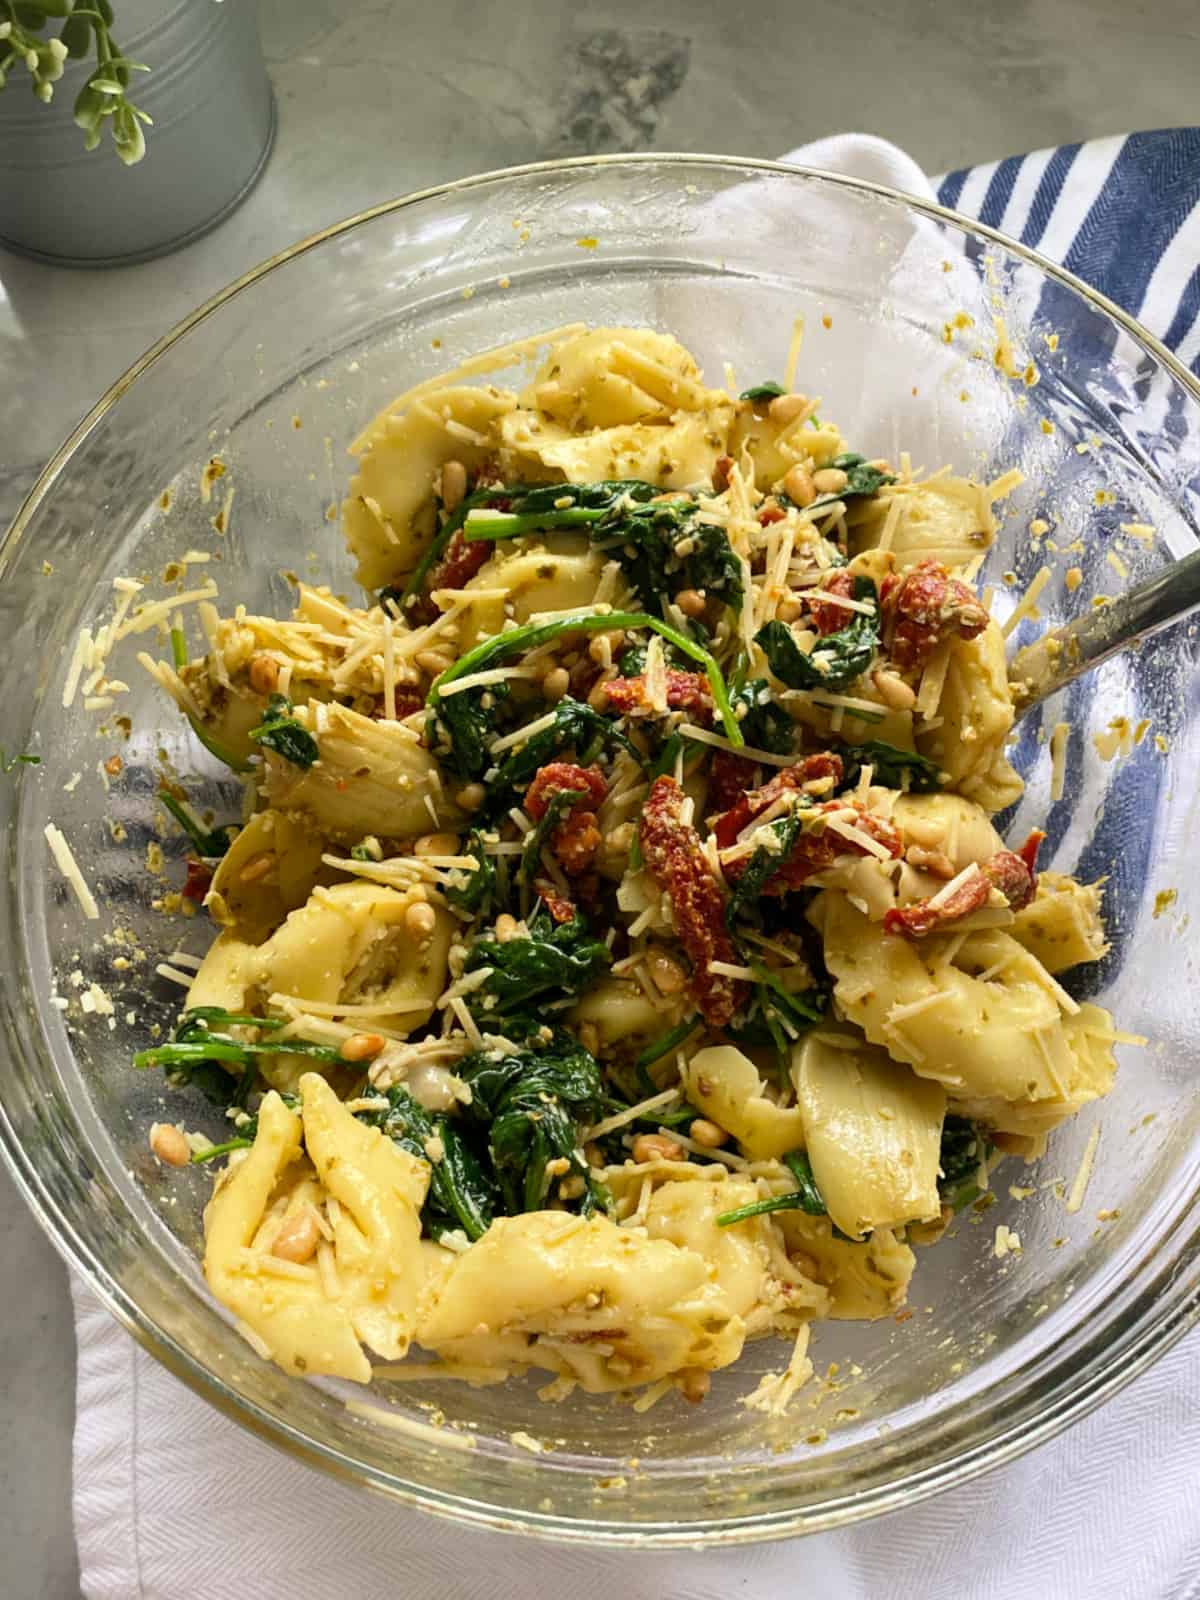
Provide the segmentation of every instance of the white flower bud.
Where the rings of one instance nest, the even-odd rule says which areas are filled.
[[[24,61],[27,68],[32,73],[37,71],[39,63],[39,57],[36,49],[30,48],[24,54]]]
[[[0,24],[0,42],[9,38],[12,32],[12,25],[11,21],[6,21]]]
[[[53,96],[53,85],[48,81],[43,80],[38,82],[34,91],[37,98],[44,103],[50,103]]]
[[[68,53],[67,48],[60,38],[52,38],[49,42],[48,48],[50,53],[57,62],[63,62],[67,59]]]

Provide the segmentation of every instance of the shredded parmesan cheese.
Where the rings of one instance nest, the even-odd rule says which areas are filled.
[[[61,830],[53,824],[46,824],[44,834],[56,865],[73,890],[86,918],[93,921],[99,917],[99,909],[96,901]]]

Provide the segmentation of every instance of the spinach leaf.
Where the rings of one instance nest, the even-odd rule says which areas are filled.
[[[651,500],[662,491],[641,479],[602,480],[586,484],[563,483],[498,487],[477,493],[464,521],[464,534],[469,540],[502,540],[539,532],[592,526],[627,505]]]
[[[446,684],[573,632],[591,632],[647,628],[655,632],[699,665],[706,678],[727,738],[736,746],[745,742],[729,704],[727,689],[721,669],[709,651],[660,619],[648,613],[598,612],[547,623],[528,623],[494,636],[472,648],[434,681],[427,695],[426,706],[432,712],[438,711],[443,703],[442,690]]]
[[[425,737],[430,749],[460,777],[469,782],[481,780],[492,764],[489,745],[495,733],[499,709],[510,698],[507,685],[500,683],[468,689],[448,697],[440,697],[429,706]]]
[[[203,828],[185,806],[179,802],[171,792],[164,787],[158,791],[158,800],[183,829],[192,842],[199,856],[211,859],[222,858],[227,852],[231,844],[230,834],[232,825],[224,825],[210,831]]]
[[[486,967],[491,969],[486,980],[466,998],[469,1007],[479,1021],[499,1020],[520,1012],[536,1001],[578,995],[612,960],[606,944],[591,937],[586,920],[579,913],[568,923],[556,924],[541,905],[527,921],[528,934],[501,941],[492,934],[476,940],[463,966],[466,974]]]
[[[297,766],[308,769],[319,759],[319,748],[316,739],[291,716],[292,702],[285,695],[273,694],[269,700],[263,722],[249,733],[250,738]]]
[[[795,750],[797,727],[785,710],[772,697],[767,679],[755,679],[731,693],[731,703],[737,716],[747,744],[758,749],[777,754],[790,754]]]
[[[772,380],[768,380],[752,386],[741,392],[740,399],[753,401],[768,400],[781,396],[787,392],[780,384]]]
[[[194,1085],[217,1105],[243,1105],[257,1078],[257,1056],[283,1053],[307,1056],[329,1064],[342,1060],[339,1048],[293,1037],[282,1040],[270,1037],[285,1025],[283,1020],[230,1012],[216,1006],[189,1009],[180,1020],[169,1043],[138,1052],[133,1058],[134,1068],[165,1067],[168,1082],[175,1086]],[[252,1027],[266,1033],[268,1038],[249,1042],[236,1039],[225,1030],[235,1027]],[[240,1078],[229,1069],[242,1068]]]
[[[957,1211],[970,1204],[984,1192],[978,1182],[978,1174],[992,1147],[985,1130],[981,1125],[963,1117],[947,1114],[943,1126],[939,1162],[941,1173],[938,1182],[939,1193],[943,1201]]]
[[[231,1153],[236,1150],[248,1148],[253,1144],[258,1132],[258,1115],[243,1113],[234,1123],[238,1131],[235,1137],[192,1154],[191,1163],[203,1164]],[[290,1110],[299,1111],[301,1107],[300,1096],[284,1091],[280,1097]]]
[[[492,1221],[499,1198],[493,1178],[451,1118],[427,1111],[404,1087],[397,1085],[387,1091],[387,1110],[356,1112],[359,1120],[380,1130],[407,1152],[430,1165],[430,1185],[422,1213],[424,1231],[433,1238],[460,1228],[472,1242],[483,1236]],[[429,1153],[440,1145],[441,1155],[436,1159]]]
[[[806,812],[812,807],[811,798],[800,794],[790,811],[766,825],[771,840],[758,845],[741,875],[733,882],[726,910],[726,923],[730,927],[738,917],[756,913],[756,904],[766,883],[788,860],[796,843],[803,832]]]
[[[545,812],[530,832],[523,848],[517,873],[517,883],[531,885],[540,867],[542,853],[554,831],[577,800],[585,797],[585,791],[577,790],[555,790],[549,799]]]
[[[41,760],[40,756],[30,753],[20,753],[9,757],[4,747],[0,745],[0,772],[8,776],[18,765],[40,765]]]
[[[496,875],[494,859],[487,854],[481,831],[473,828],[467,837],[463,853],[473,856],[478,864],[474,869],[459,869],[450,875],[445,885],[444,892],[448,903],[456,909],[468,913],[473,917],[488,917],[492,911],[496,896]]]
[[[754,638],[764,652],[773,674],[790,688],[810,690],[819,688],[838,689],[860,676],[869,666],[877,648],[879,633],[878,596],[874,583],[865,577],[855,577],[853,599],[874,603],[873,614],[855,612],[844,627],[817,640],[810,655],[801,650],[790,625],[777,621],[768,622]]]
[[[830,460],[828,466],[846,471],[848,478],[847,486],[839,492],[825,495],[813,501],[807,509],[810,514],[830,504],[875,494],[881,487],[896,482],[894,476],[868,464],[866,458],[857,453],[844,453]]]
[[[582,1129],[597,1116],[603,1101],[600,1069],[594,1058],[566,1031],[557,1028],[546,1042],[497,1057],[481,1051],[463,1059],[458,1068],[460,1077],[471,1087],[472,1101],[462,1112],[464,1121],[485,1133],[500,1192],[508,1215],[542,1208],[552,1179],[546,1168],[551,1161],[566,1160],[570,1173],[585,1179],[579,1209],[584,1216],[593,1213],[606,1199],[578,1151]]]
[[[524,743],[509,751],[487,784],[487,805],[489,816],[503,815],[518,800],[541,768],[569,751],[575,751],[581,765],[588,765],[605,746],[617,745],[637,757],[636,749],[614,722],[587,705],[567,696],[554,707],[554,722]]]
[[[942,773],[936,764],[917,753],[903,750],[882,741],[875,740],[843,748],[840,753],[844,762],[843,788],[852,787],[857,781],[863,766],[870,765],[874,770],[874,782],[886,787],[921,793],[938,792],[943,786]]]
[[[603,547],[617,562],[644,605],[657,607],[661,600],[684,588],[703,589],[710,598],[718,598],[735,610],[740,608],[743,597],[742,565],[734,553],[726,535],[718,525],[699,521],[697,502],[685,496],[674,500],[618,507],[592,528],[592,543]]]
[[[716,1219],[718,1226],[729,1226],[754,1217],[781,1210],[798,1209],[815,1216],[827,1215],[827,1208],[814,1179],[809,1159],[804,1151],[797,1150],[784,1155],[782,1160],[791,1173],[796,1185],[794,1190],[719,1215]],[[835,1232],[840,1237],[845,1237],[835,1228]]]

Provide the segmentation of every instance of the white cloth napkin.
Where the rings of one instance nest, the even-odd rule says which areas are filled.
[[[825,1600],[885,1595],[891,1600],[1127,1600],[1182,1600],[1200,1592],[1200,1332],[1192,1335],[1100,1412],[1025,1459],[916,1509],[806,1540],[707,1554],[592,1552],[470,1531],[348,1488],[278,1453],[204,1404],[134,1343],[85,1286],[73,1282],[78,1348],[74,1507],[83,1594],[89,1600],[316,1600],[335,1595],[350,1600],[472,1600],[530,1600],[530,1596],[610,1587],[630,1600],[728,1600],[731,1595],[783,1600],[801,1590]],[[843,134],[790,153],[786,159],[861,176],[929,197],[934,189],[909,156],[875,136]],[[1184,296],[1190,266],[1182,259],[1175,301]]]

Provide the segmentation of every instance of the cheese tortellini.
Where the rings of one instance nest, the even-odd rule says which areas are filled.
[[[1115,1065],[1105,1039],[1112,1040],[1112,1019],[1100,1007],[1073,1003],[1035,958],[1005,930],[991,929],[966,934],[950,933],[916,942],[890,935],[856,909],[840,891],[824,891],[810,914],[821,933],[826,962],[835,980],[834,995],[843,1014],[873,1043],[920,1075],[943,1085],[952,1101],[1007,1132],[1045,1131],[1109,1090]]]
[[[270,1092],[261,1104],[255,1145],[222,1178],[206,1210],[205,1275],[214,1293],[261,1340],[273,1359],[291,1374],[338,1376],[366,1383],[372,1372],[362,1344],[387,1360],[403,1359],[413,1336],[423,1275],[419,1213],[428,1184],[428,1167],[352,1116],[321,1077],[311,1073],[300,1080],[302,1112],[290,1111],[278,1095]],[[324,1225],[331,1238],[317,1245],[318,1261],[301,1263],[273,1251],[285,1230],[300,1216],[309,1217],[330,1200],[336,1201],[335,1221]]]

